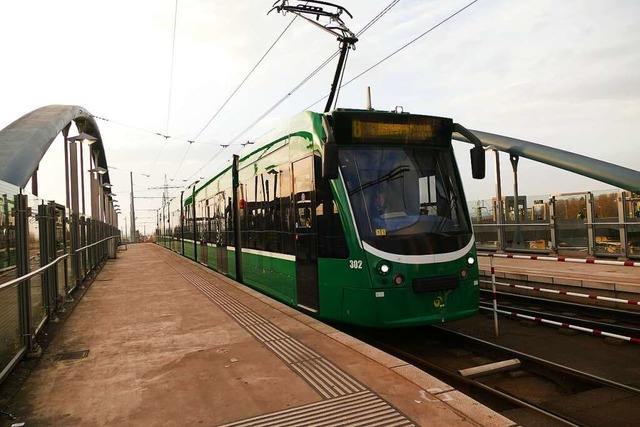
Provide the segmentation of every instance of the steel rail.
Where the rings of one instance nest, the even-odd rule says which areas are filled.
[[[559,414],[504,392],[491,387],[479,381],[459,375],[458,373],[445,368],[435,363],[424,359],[411,353],[393,346],[378,342],[378,345],[384,348],[391,353],[415,365],[427,367],[453,380],[478,389],[490,394],[497,396],[502,399],[519,407],[528,409],[566,425],[576,427],[581,425],[575,423]],[[436,327],[434,328],[441,329],[447,333],[454,332],[443,328]]]
[[[492,348],[532,363],[536,363],[552,369],[558,372],[568,374],[583,380],[598,384],[631,392],[640,394],[640,388],[617,382],[582,371],[545,359],[502,346],[488,341],[477,338],[440,326],[432,326],[433,328],[477,344]]]

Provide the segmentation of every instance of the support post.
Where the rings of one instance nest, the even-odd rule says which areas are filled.
[[[136,235],[135,230],[136,232],[135,219],[134,194],[133,185],[133,175],[131,170],[130,175],[130,182],[131,194],[130,203],[131,207],[130,211],[131,217],[130,223],[131,227],[130,234],[132,243],[137,243]]]
[[[26,195],[20,194],[14,196],[16,237],[16,272],[18,277],[26,275],[30,272],[28,236],[29,232],[28,223],[28,200]],[[20,314],[20,318],[21,334],[23,338],[23,342],[29,351],[33,351],[34,343],[32,332],[31,315],[31,303],[30,280],[22,281],[18,286]]]
[[[502,199],[501,178],[499,151],[494,148],[495,158],[495,169],[496,191],[496,222],[497,230],[498,252],[505,252],[504,226],[504,216]]]
[[[80,243],[79,247],[83,247],[87,246],[87,220],[83,215],[80,219]],[[87,250],[83,250],[80,254],[82,281],[87,275]]]
[[[79,286],[81,282],[80,263],[80,257],[77,251],[79,249],[80,237],[80,218],[78,212],[72,212],[71,217],[71,252],[72,268],[74,284],[74,287]]]
[[[54,202],[50,202],[46,207],[47,217],[47,250],[49,254],[49,263],[57,258],[56,235],[56,206]],[[51,312],[52,320],[57,322],[58,298],[58,271],[59,265],[55,264],[50,268],[48,281]]]
[[[551,196],[549,203],[549,211],[550,233],[550,237],[551,241],[550,248],[553,254],[557,254],[558,252],[557,240],[558,234],[558,227],[556,215],[557,210],[556,201],[556,196]]]
[[[85,203],[85,197],[84,174],[84,163],[83,146],[83,142],[81,141],[79,142],[80,160],[80,168],[81,194],[82,210],[82,214],[86,216]]]
[[[621,252],[620,255],[621,260],[627,260],[629,255],[629,243],[627,233],[627,223],[629,219],[627,209],[627,194],[624,190],[620,190],[617,198],[618,214],[619,231]]]
[[[52,259],[49,252],[49,235],[48,230],[49,226],[48,215],[48,210],[46,205],[42,204],[38,206],[38,214],[37,218],[38,222],[39,238],[40,267],[47,265]],[[41,280],[41,286],[42,300],[44,304],[45,314],[48,317],[53,310],[51,305],[50,284],[50,271],[48,270],[43,272],[40,278]]]
[[[62,132],[64,140],[64,147],[65,169],[65,180],[66,202],[66,208],[69,209],[70,207],[70,186],[69,177],[70,173],[69,164],[68,140],[67,140],[70,124],[68,124],[63,130]]]
[[[514,221],[515,227],[513,240],[512,245],[515,248],[524,248],[524,244],[520,224],[519,200],[518,187],[518,179],[517,168],[518,164],[519,156],[515,155],[510,155],[510,159],[512,166],[513,171],[514,199]]]
[[[492,287],[493,314],[494,320],[494,329],[496,338],[499,338],[498,311],[497,308],[497,296],[496,287],[495,274],[494,259],[492,255],[490,255],[490,264]]]
[[[594,195],[590,192],[585,195],[586,212],[587,234],[587,254],[590,256],[594,256],[596,252],[595,231],[595,220],[596,216]]]
[[[242,257],[242,251],[241,232],[240,228],[241,224],[238,192],[239,188],[239,155],[233,155],[232,178],[233,187],[232,194],[234,199],[233,202],[233,214],[235,249],[235,255],[236,281],[243,282]]]

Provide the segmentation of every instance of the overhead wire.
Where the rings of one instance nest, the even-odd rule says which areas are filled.
[[[181,160],[172,179],[172,181],[175,179],[183,164],[192,146],[192,144],[190,143]]]
[[[259,60],[225,101],[202,129],[198,133],[193,140],[197,140],[200,136],[219,114],[248,79],[271,51],[288,30],[296,19],[297,14],[288,24]],[[221,147],[212,157],[208,162],[190,176],[187,180],[188,181],[210,163],[222,150],[226,148],[229,144],[221,145]],[[174,176],[174,179],[181,167],[186,154]]]
[[[316,75],[337,56],[338,56],[341,50],[337,50],[313,71],[293,88],[284,96],[273,105],[257,119],[233,139],[228,142],[229,146],[235,142],[280,105],[289,97]],[[393,0],[390,4],[385,7],[380,13],[366,24],[356,35],[357,38],[365,32],[401,0]],[[346,68],[346,60],[344,65]]]
[[[298,16],[296,15],[289,23],[263,55],[245,77],[224,102],[210,119],[207,123],[198,133],[193,139],[197,140],[204,131],[212,122],[219,114],[238,91],[244,84],[271,51],[291,26]]]
[[[175,0],[174,18],[173,27],[172,43],[171,60],[170,74],[169,85],[169,94],[168,99],[167,112],[166,131],[164,136],[165,140],[156,157],[150,168],[152,170],[160,157],[166,145],[168,138],[170,118],[171,104],[171,100],[173,81],[174,58],[175,48],[176,31],[177,23],[178,1],[179,0]]]
[[[161,137],[166,139],[166,141],[173,140],[181,142],[185,142],[193,144],[212,145],[219,145],[219,142],[205,142],[193,141],[178,137],[170,135],[165,134],[154,130],[151,130],[128,124],[120,122],[100,116],[92,115],[93,118],[118,125],[124,127]]]
[[[462,12],[478,1],[479,0],[473,0],[473,1],[433,26],[421,34],[399,48],[357,75],[340,87],[348,86],[351,83],[389,59],[415,42],[425,36]],[[324,96],[305,108],[305,110],[310,108],[327,98],[328,94]]]
[[[316,75],[340,53],[339,49],[331,55],[321,64],[286,94],[246,128],[232,139],[222,146],[220,150],[216,151],[206,163],[190,176],[187,180],[189,180],[196,175],[212,162],[224,149],[233,144],[262,120],[311,79]],[[394,0],[389,4],[363,27],[356,35],[358,37],[368,30],[371,27],[401,0]]]
[[[177,24],[178,0],[175,1],[174,17],[173,36],[172,43],[171,62],[169,87],[167,111],[166,134],[170,133],[169,132],[171,109],[172,92],[173,82],[174,61],[175,53],[176,30]]]

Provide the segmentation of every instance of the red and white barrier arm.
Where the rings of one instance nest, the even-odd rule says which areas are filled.
[[[533,260],[565,262],[576,263],[597,264],[619,266],[640,267],[640,262],[628,261],[602,260],[591,258],[581,259],[583,258],[568,258],[560,256],[556,257],[545,256],[529,255],[501,254],[497,253],[489,254],[483,254],[479,253],[478,256],[484,256],[500,258]]]
[[[623,299],[603,296],[580,293],[561,290],[548,289],[535,286],[530,286],[514,284],[502,282],[495,282],[496,285],[515,288],[550,293],[584,298],[619,303],[640,306],[640,301]],[[492,281],[485,280],[481,280],[482,283],[492,283]]]
[[[526,315],[518,313],[501,310],[497,310],[498,313],[508,315],[512,317],[535,321],[539,323],[548,324],[559,327],[576,330],[592,334],[592,335],[609,337],[613,338],[638,344],[640,344],[640,338],[629,337],[625,336],[602,331],[595,329],[586,328],[575,325],[550,320]],[[491,308],[483,307],[479,308],[488,311],[493,311]]]

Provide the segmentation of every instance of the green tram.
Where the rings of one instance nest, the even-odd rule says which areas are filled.
[[[248,155],[234,157],[230,166],[206,182],[200,182],[159,212],[158,243],[279,300],[320,318],[372,327],[401,327],[445,322],[477,314],[479,300],[479,275],[471,223],[451,142],[453,130],[465,129],[446,118],[391,112],[340,109],[326,114],[304,112],[292,118],[282,127],[270,133]],[[478,143],[471,151],[475,178],[484,176],[484,154]],[[476,175],[475,166],[482,167],[481,176]]]

